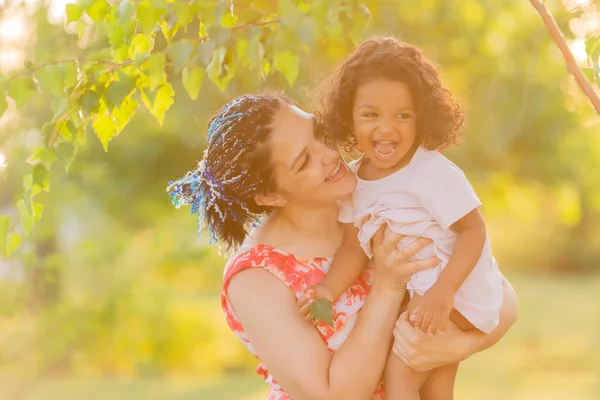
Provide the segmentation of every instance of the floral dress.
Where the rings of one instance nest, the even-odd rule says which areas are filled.
[[[228,285],[234,275],[244,270],[252,268],[261,268],[268,271],[279,279],[287,286],[292,289],[298,299],[311,286],[320,282],[329,268],[332,258],[298,257],[267,245],[260,244],[243,246],[229,260],[225,268],[221,300],[222,306],[228,325],[242,342],[254,356],[258,357],[243,328],[236,316],[227,294]],[[367,267],[362,274],[333,305],[333,327],[321,322],[316,327],[328,349],[333,355],[347,338],[355,323],[358,312],[362,307],[369,292],[372,281],[373,273],[372,267]],[[277,383],[264,365],[260,363],[255,371],[263,377],[265,382],[271,386],[267,400],[287,400],[291,399]],[[383,399],[383,390],[381,384],[372,399]]]

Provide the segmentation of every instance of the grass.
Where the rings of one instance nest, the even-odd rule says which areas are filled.
[[[456,399],[517,400],[585,400],[600,399],[600,276],[565,277],[529,275],[510,277],[520,297],[520,316],[518,322],[504,339],[495,347],[464,362],[460,368],[456,391]],[[83,380],[45,379],[22,391],[18,397],[14,396],[15,382],[0,382],[0,399],[45,400],[66,400],[75,399],[98,400],[144,399],[153,400],[264,400],[266,393],[266,386],[257,375],[249,373],[221,377],[212,381],[189,378],[173,380],[140,378],[131,380],[87,379]]]

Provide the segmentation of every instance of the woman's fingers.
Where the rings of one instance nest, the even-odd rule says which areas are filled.
[[[384,235],[383,244],[382,242],[381,249],[386,253],[390,253],[395,252],[398,244],[406,235],[399,234],[391,231]],[[382,226],[383,229],[386,226]]]
[[[442,317],[440,321],[438,333],[443,333],[445,332],[448,325],[449,319],[450,318]]]
[[[385,225],[381,225],[374,235],[371,240],[371,248],[373,249],[377,248],[382,245],[384,239]]]
[[[439,264],[440,260],[435,256],[430,258],[426,259],[411,261],[410,266],[411,270],[409,271],[411,275],[412,274],[428,269],[432,268]]]
[[[408,260],[422,249],[434,241],[430,240],[432,239],[420,238],[402,247],[399,251],[398,249],[397,257],[401,259]]]

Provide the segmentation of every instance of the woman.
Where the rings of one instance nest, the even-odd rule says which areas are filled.
[[[210,121],[208,131],[208,147],[197,169],[169,186],[175,206],[191,205],[192,213],[199,213],[199,229],[208,224],[211,241],[221,240],[231,250],[236,249],[225,268],[222,303],[229,325],[247,347],[261,362],[257,370],[272,387],[267,399],[368,399],[383,398],[380,380],[395,335],[394,352],[414,369],[428,369],[457,362],[496,343],[516,319],[516,297],[509,284],[505,284],[500,326],[489,335],[452,329],[441,336],[418,335],[399,312],[407,282],[412,273],[431,267],[437,263],[436,259],[407,262],[411,255],[427,244],[424,239],[399,254],[394,249],[400,237],[377,235],[373,242],[375,263],[349,288],[335,305],[333,327],[320,323],[315,327],[302,316],[296,302],[307,288],[321,280],[342,238],[342,229],[337,222],[337,201],[352,191],[355,181],[335,149],[329,148],[318,134],[313,117],[294,106],[286,99],[277,95],[249,95],[237,98],[221,109]],[[262,215],[266,215],[259,226],[247,235],[246,231]]]

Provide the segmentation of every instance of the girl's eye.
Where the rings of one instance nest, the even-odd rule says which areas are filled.
[[[402,113],[398,114],[398,116],[400,119],[407,119],[411,118],[411,115],[407,113]]]
[[[363,116],[370,118],[376,117],[377,115],[376,113],[370,112],[368,113],[363,114]]]

